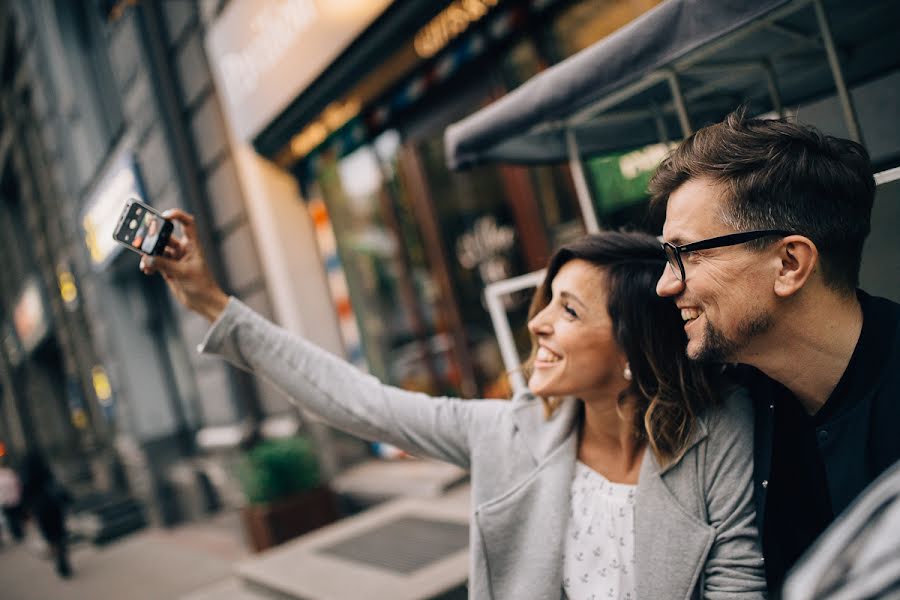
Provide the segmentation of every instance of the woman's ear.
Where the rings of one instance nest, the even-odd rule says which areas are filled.
[[[784,238],[778,248],[779,267],[774,284],[774,293],[780,297],[788,297],[798,292],[806,283],[812,275],[818,261],[818,251],[816,246],[809,238],[799,235],[792,235]]]

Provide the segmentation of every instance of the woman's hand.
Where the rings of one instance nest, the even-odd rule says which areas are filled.
[[[185,307],[198,313],[210,321],[215,321],[227,305],[228,297],[215,281],[206,262],[197,240],[194,217],[178,208],[163,212],[163,217],[180,223],[183,227],[184,237],[180,239],[173,235],[169,239],[162,256],[143,256],[140,265],[142,272],[149,275],[157,271],[161,274],[174,295]]]

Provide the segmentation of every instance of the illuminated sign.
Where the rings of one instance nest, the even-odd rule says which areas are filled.
[[[414,44],[416,51],[421,57],[426,58],[433,56],[459,35],[466,31],[469,26],[486,15],[490,9],[498,4],[498,0],[456,0],[441,12],[415,35]]]
[[[75,310],[78,305],[78,290],[75,278],[68,264],[62,262],[57,265],[56,271],[57,273],[57,279],[60,295],[67,310]]]
[[[389,4],[391,0],[231,0],[221,15],[209,30],[205,42],[214,77],[233,131],[240,140],[250,140],[320,75]]]
[[[359,114],[362,104],[356,99],[349,99],[345,102],[335,101],[325,109],[320,117],[308,125],[299,133],[291,139],[291,150],[295,157],[303,157],[326,139],[329,134],[335,131]]]
[[[220,65],[227,94],[235,103],[240,103],[257,88],[260,77],[275,66],[290,48],[291,41],[308,30],[318,19],[319,14],[314,0],[290,0],[282,2],[264,5],[248,24],[252,36],[245,46],[233,50],[222,56]]]
[[[102,365],[96,365],[91,369],[92,380],[92,384],[97,398],[101,404],[106,404],[110,402],[112,397],[112,388],[106,372]]]
[[[97,269],[103,269],[122,247],[113,239],[113,233],[119,216],[129,196],[143,197],[135,162],[131,153],[126,153],[113,161],[87,201],[82,216],[82,225],[85,244],[89,252],[92,265]]]

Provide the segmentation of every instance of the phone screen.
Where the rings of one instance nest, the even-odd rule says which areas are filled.
[[[160,236],[166,228],[167,222],[159,214],[136,202],[132,202],[128,207],[127,211],[115,235],[117,240],[131,247],[135,250],[147,254],[153,254],[159,241]]]

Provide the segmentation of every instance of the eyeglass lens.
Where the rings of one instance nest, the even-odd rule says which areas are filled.
[[[666,244],[664,248],[668,264],[672,272],[679,281],[683,280],[683,276],[679,259],[676,249],[670,245]]]

